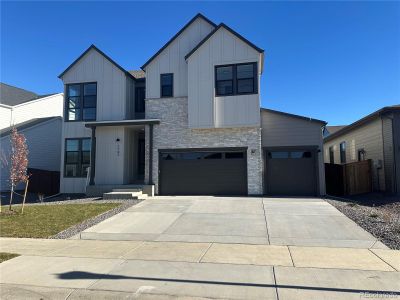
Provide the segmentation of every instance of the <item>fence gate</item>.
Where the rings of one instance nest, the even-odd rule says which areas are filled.
[[[345,164],[340,165],[336,164],[325,164],[325,172],[326,186],[327,194],[339,196],[349,195],[353,195],[365,193],[372,192],[372,160],[364,160],[366,161],[353,162]]]

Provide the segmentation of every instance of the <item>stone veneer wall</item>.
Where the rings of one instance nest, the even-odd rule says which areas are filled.
[[[236,147],[248,147],[247,156],[248,190],[249,195],[261,195],[263,191],[262,175],[263,167],[261,145],[261,128],[247,127],[235,128],[195,129],[188,128],[188,101],[186,97],[180,98],[172,98],[146,99],[146,118],[156,118],[161,120],[160,125],[154,125],[153,138],[153,182],[155,185],[155,193],[158,194],[158,168],[159,164],[158,159],[158,149],[211,148]],[[149,129],[146,125],[146,136],[145,179],[148,183],[149,176],[148,172],[149,152]]]

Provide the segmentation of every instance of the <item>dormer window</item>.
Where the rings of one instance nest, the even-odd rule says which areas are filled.
[[[243,64],[228,65],[218,66],[215,67],[215,90],[216,96],[227,96],[247,94],[257,94],[257,63],[245,63]]]
[[[160,86],[161,92],[160,90],[161,97],[173,97],[173,75],[172,73],[169,73],[165,74],[161,74],[160,78],[160,82],[161,88]]]
[[[67,84],[66,110],[66,117],[65,115],[67,121],[83,121],[96,120],[97,93],[97,83],[80,83],[76,84]]]

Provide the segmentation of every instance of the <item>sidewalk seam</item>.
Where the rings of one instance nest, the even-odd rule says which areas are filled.
[[[277,300],[279,300],[279,296],[277,283],[276,278],[275,270],[275,266],[272,266],[273,280],[274,280],[275,290]]]
[[[264,197],[261,198],[261,199],[264,215],[265,222],[266,224],[266,228],[267,234],[268,244],[271,245],[269,232],[268,229],[268,223],[266,215],[266,211],[264,203]]]
[[[201,263],[201,261],[209,250],[214,243],[210,243],[210,244],[203,254],[201,255],[198,261],[198,263]]]
[[[400,270],[398,270],[393,266],[389,263],[387,262],[382,258],[375,253],[370,249],[368,249],[370,252],[386,264],[390,266],[394,271],[399,272]]]

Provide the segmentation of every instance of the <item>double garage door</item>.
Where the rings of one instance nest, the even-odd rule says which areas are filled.
[[[160,175],[159,173],[160,190],[160,194],[167,195],[247,195],[247,162],[245,150],[217,150],[213,151],[205,150],[197,150],[195,151],[161,151],[159,159]]]

